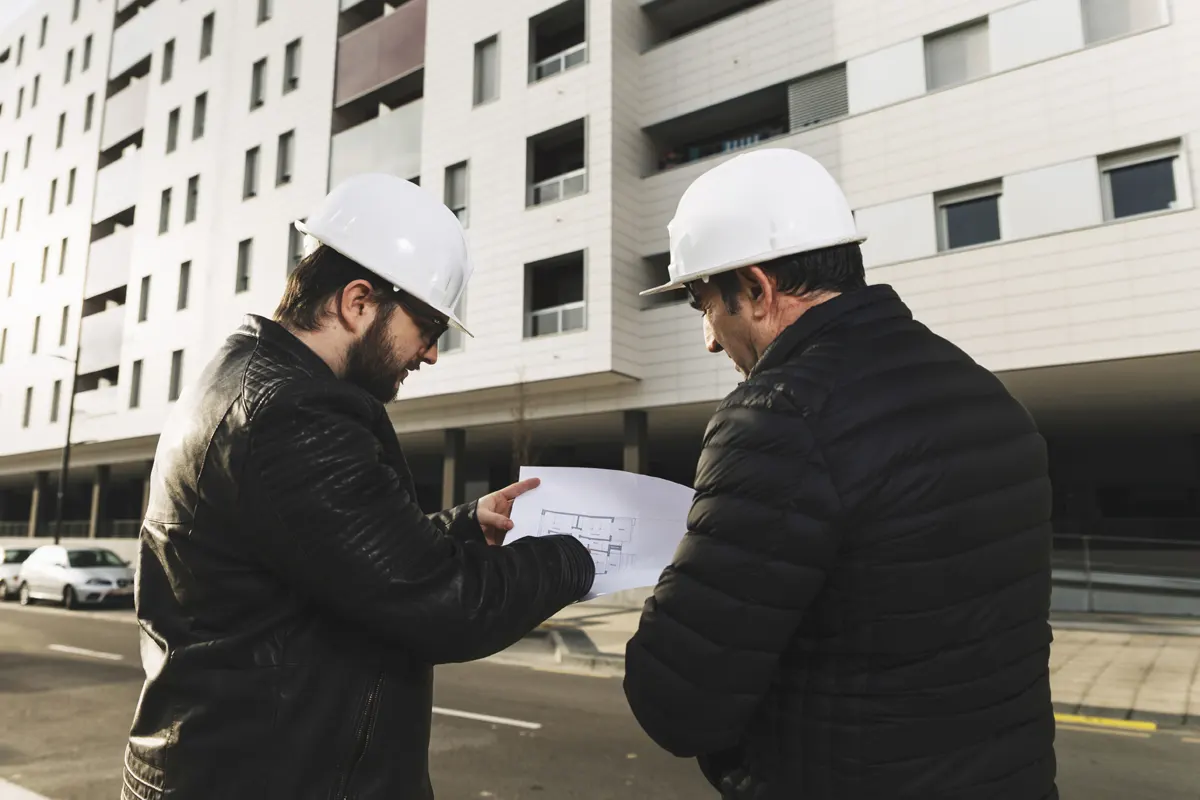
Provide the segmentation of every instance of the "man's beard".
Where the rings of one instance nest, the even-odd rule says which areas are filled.
[[[407,365],[396,359],[394,343],[387,330],[390,319],[396,307],[382,307],[370,327],[361,339],[353,343],[348,351],[344,376],[346,381],[361,388],[383,403],[387,403],[395,398],[400,383],[407,371]]]

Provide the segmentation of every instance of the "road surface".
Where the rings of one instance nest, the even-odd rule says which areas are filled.
[[[490,798],[494,800],[689,800],[714,796],[692,762],[675,759],[657,749],[642,733],[626,708],[619,680],[486,663],[438,668],[431,764],[435,789],[440,799]],[[122,746],[142,682],[135,628],[122,612],[67,612],[46,608],[24,609],[8,604],[0,607],[0,779],[59,800],[112,800],[118,793]],[[1200,799],[1200,731],[1163,731],[1152,734],[1059,726],[1060,789],[1064,798],[1186,800]]]

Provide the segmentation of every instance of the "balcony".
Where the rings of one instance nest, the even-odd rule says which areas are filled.
[[[173,12],[167,10],[168,2],[156,2],[138,9],[134,16],[114,31],[108,76],[110,80],[120,77],[145,60],[151,58],[157,39],[157,32],[167,27],[165,15]]]
[[[586,304],[580,301],[530,312],[528,318],[529,336],[536,337],[585,329],[585,314]]]
[[[530,69],[529,82],[534,83],[587,62],[586,21],[586,9],[585,0],[568,0],[563,3],[546,11],[530,20]]]
[[[585,254],[582,250],[525,265],[525,338],[533,338],[561,333],[584,330],[586,326],[586,304],[584,293]]]
[[[125,309],[124,305],[110,305],[109,308],[99,313],[84,317],[82,321],[81,343],[79,362],[79,374],[85,374],[99,372],[119,365],[123,336]]]
[[[113,414],[117,412],[119,405],[119,385],[112,384],[110,385],[102,385],[98,388],[79,392],[75,396],[75,408],[78,415],[89,419]]]
[[[100,170],[97,177],[93,216],[93,222],[100,222],[136,205],[139,185],[141,156],[139,148],[129,147],[122,153],[122,157]]]
[[[649,24],[651,45],[655,45],[678,38],[769,1],[765,0],[638,0]]]
[[[789,87],[785,84],[757,91],[656,125],[646,130],[656,150],[656,168],[660,171],[716,155],[729,153],[752,147],[771,139],[789,133]]]
[[[584,194],[588,189],[586,158],[586,131],[585,120],[581,119],[529,138],[527,142],[527,167],[530,180],[527,193],[527,206],[537,206]]]
[[[133,229],[128,227],[119,227],[112,235],[94,241],[91,245],[85,289],[85,297],[92,297],[110,292],[127,284],[132,253]]]
[[[423,100],[417,100],[397,108],[385,110],[375,119],[337,134],[332,139],[330,173],[330,185],[335,186],[349,176],[368,171],[388,173],[409,180],[420,173],[423,111]]]
[[[380,90],[416,73],[424,67],[427,0],[409,0],[392,13],[379,17],[342,37],[338,46],[335,101],[335,107],[341,106]]]
[[[144,128],[150,80],[135,79],[125,89],[109,98],[106,102],[100,150],[105,151],[129,139]]]

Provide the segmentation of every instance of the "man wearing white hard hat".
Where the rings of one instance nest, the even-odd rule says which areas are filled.
[[[428,800],[433,797],[428,770],[433,665],[482,658],[510,645],[591,588],[595,564],[574,537],[530,538],[501,548],[514,499],[537,481],[522,482],[468,505],[427,518],[416,504],[414,484],[385,408],[409,373],[437,362],[437,340],[450,324],[465,330],[452,311],[472,272],[462,229],[451,211],[412,183],[385,175],[361,175],[338,186],[300,228],[319,243],[292,274],[273,321],[252,315],[231,337],[173,411],[159,440],[138,556],[137,611],[146,679],[126,750],[122,798],[204,800],[338,798]]]
[[[815,160],[792,150],[768,149],[739,156],[703,174],[686,190],[670,227],[670,283],[652,291],[685,289],[702,317],[707,349],[728,355],[745,380],[720,403],[704,435],[688,532],[645,607],[638,631],[627,647],[625,690],[633,712],[651,738],[677,756],[695,758],[722,798],[841,800],[1002,798],[1012,800],[1056,799],[1053,713],[1049,684],[1051,501],[1045,445],[1029,415],[989,371],[918,322],[890,286],[867,286],[853,214],[835,180]]]

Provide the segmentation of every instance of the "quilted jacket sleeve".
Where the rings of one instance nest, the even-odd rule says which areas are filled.
[[[839,500],[802,411],[770,389],[745,384],[723,403],[708,426],[697,470],[696,495],[689,516],[689,530],[645,607],[638,631],[627,647],[625,690],[631,709],[649,736],[666,750],[682,758],[706,755],[734,749],[771,685],[781,655],[805,611],[821,587],[836,550]]]
[[[487,543],[476,515],[477,503],[472,502],[429,515],[430,521],[444,533],[464,543],[470,542]]]
[[[394,471],[379,459],[376,440],[364,421],[363,401],[357,395],[331,388],[282,390],[258,409],[251,424],[242,480],[241,504],[262,547],[264,561],[299,592],[347,621],[407,650],[416,658],[431,664],[479,659],[506,648],[566,605],[581,598],[591,587],[595,566],[585,548],[572,537],[529,538],[501,548],[455,538],[423,514]]]

